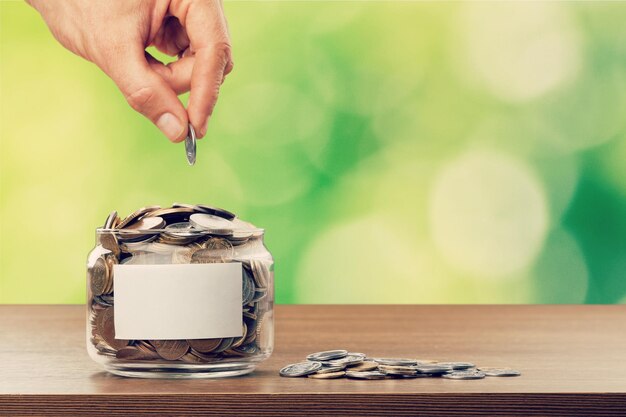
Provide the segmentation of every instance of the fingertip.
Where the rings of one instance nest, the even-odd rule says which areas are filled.
[[[203,138],[206,134],[208,127],[209,119],[210,121],[210,116],[208,116],[206,121],[202,126],[200,130],[200,137]]]
[[[176,143],[181,141],[185,138],[187,129],[185,123],[172,113],[166,112],[159,117],[156,122],[157,127],[161,130],[170,141]]]

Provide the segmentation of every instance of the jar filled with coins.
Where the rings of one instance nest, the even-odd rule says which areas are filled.
[[[123,376],[157,378],[204,378],[242,375],[253,371],[257,364],[270,356],[273,346],[273,258],[264,245],[264,231],[225,210],[204,205],[177,204],[165,208],[154,206],[142,208],[121,219],[115,211],[109,215],[103,227],[96,230],[96,247],[89,253],[87,268],[87,344],[89,355],[109,372]]]

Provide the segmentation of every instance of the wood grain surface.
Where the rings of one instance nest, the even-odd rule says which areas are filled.
[[[103,372],[87,355],[85,345],[85,306],[0,306],[0,414],[5,415],[260,415],[264,416],[301,415],[557,415],[565,416],[626,415],[626,306],[420,306],[404,305],[348,306],[276,306],[276,338],[274,355],[251,375],[220,380],[146,380],[117,377]],[[334,348],[344,348],[374,356],[428,358],[440,360],[470,361],[482,366],[510,366],[523,372],[522,377],[459,381],[436,378],[380,381],[295,379],[278,377],[280,367],[303,359],[307,353]]]

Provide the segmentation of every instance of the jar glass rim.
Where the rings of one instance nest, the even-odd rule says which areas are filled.
[[[96,234],[101,234],[108,233],[117,235],[118,234],[130,235],[137,234],[149,234],[172,233],[176,233],[171,230],[165,229],[110,229],[100,227],[96,229]],[[265,229],[261,228],[249,228],[245,229],[233,229],[233,232],[248,232],[254,234],[264,234]],[[208,235],[213,234],[216,236],[221,236],[218,234],[212,233],[208,230],[196,229],[198,230],[185,230],[184,233],[187,233],[201,235]],[[223,236],[227,238],[227,235]]]

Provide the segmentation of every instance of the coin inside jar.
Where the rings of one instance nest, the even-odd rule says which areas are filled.
[[[98,360],[109,371],[115,373],[122,368],[138,375],[145,370],[157,369],[163,375],[183,369],[187,372],[218,372],[250,363],[250,371],[261,356],[269,354],[273,345],[273,317],[271,313],[273,288],[273,261],[262,240],[252,236],[252,231],[245,230],[249,224],[238,220],[236,225],[228,219],[238,219],[232,212],[208,206],[175,203],[168,207],[152,206],[141,208],[122,218],[112,211],[104,222],[104,227],[96,229],[96,246],[87,259],[88,301],[88,345],[90,355],[102,355]],[[124,308],[124,285],[119,282],[116,293],[113,287],[113,268],[120,278],[143,271],[135,266],[145,266],[172,265],[185,275],[190,271],[210,271],[222,269],[190,264],[235,262],[242,265],[230,265],[233,276],[241,280],[241,300],[238,293],[229,302],[241,303],[234,318],[241,321],[241,333],[235,337],[218,337],[223,334],[230,335],[236,333],[219,330],[188,332],[193,337],[203,337],[189,340],[186,331],[179,330],[176,322],[172,320],[170,333],[159,331],[140,333],[121,331],[128,313]],[[159,297],[150,297],[150,303],[168,305],[170,294],[165,289]],[[189,321],[204,329],[206,318],[189,316]],[[119,333],[129,340],[116,339],[114,309],[119,321]],[[191,215],[196,215],[203,227],[198,227],[190,221]],[[254,271],[251,265],[252,259],[262,260]],[[178,285],[187,285],[186,279],[181,279]],[[218,321],[224,318],[216,313],[214,320]],[[233,234],[235,228],[241,229],[241,233]],[[263,287],[256,284],[263,281]]]

